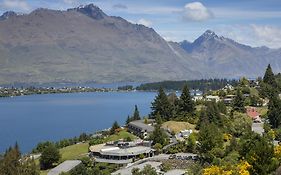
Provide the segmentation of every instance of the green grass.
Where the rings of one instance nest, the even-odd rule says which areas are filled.
[[[87,141],[86,143],[77,144],[73,145],[60,149],[60,153],[62,157],[61,158],[60,162],[64,162],[65,160],[69,160],[78,159],[84,157],[88,152],[89,145]],[[40,175],[47,175],[47,174],[49,170],[43,170],[45,171],[40,171]],[[36,159],[36,163],[39,167],[39,159]]]
[[[47,175],[48,171],[49,170],[44,170],[46,171],[40,171],[40,175]]]
[[[134,139],[137,137],[132,134],[124,130],[123,130],[119,132],[106,138],[105,140],[106,142],[111,141],[115,141],[121,139],[125,139],[129,137],[133,140]]]
[[[88,152],[89,144],[87,143],[80,143],[82,144],[77,144],[73,145],[60,149],[60,152],[62,156],[61,158],[61,162],[66,161],[64,160],[69,160],[78,159],[85,156]]]
[[[194,131],[195,131],[195,125],[191,124],[187,122],[170,121],[163,123],[162,126],[164,128],[168,128],[172,131],[176,133],[178,133],[183,130],[190,129]]]

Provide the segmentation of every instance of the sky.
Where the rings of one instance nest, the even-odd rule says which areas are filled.
[[[37,8],[45,8],[63,10],[81,5],[93,3],[99,7],[107,14],[113,16],[119,16],[131,22],[145,25],[152,28],[168,41],[178,41],[187,40],[192,42],[208,29],[214,31],[217,35],[227,37],[244,44],[256,47],[265,46],[272,48],[281,48],[281,0],[197,0],[193,1],[189,0],[0,0],[0,13],[10,10],[21,13],[28,13]]]

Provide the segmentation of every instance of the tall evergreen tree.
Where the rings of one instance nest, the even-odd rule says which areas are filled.
[[[163,88],[160,88],[158,92],[158,94],[152,103],[152,108],[151,106],[152,111],[151,116],[153,119],[159,112],[159,114],[162,118],[162,119],[166,120],[170,120],[172,117],[173,112],[172,107],[168,100],[167,96],[164,91]]]
[[[127,125],[131,122],[131,118],[128,114],[126,121],[126,125]]]
[[[112,125],[111,129],[110,130],[110,134],[114,134],[116,130],[116,129],[120,128],[120,127],[117,121],[115,121]]]
[[[20,154],[17,143],[15,146],[16,147],[11,147],[6,151],[4,155],[4,159],[1,161],[0,170],[0,174],[10,175],[19,175],[20,169],[20,161],[19,161],[21,157]]]
[[[275,89],[277,86],[277,84],[275,79],[274,74],[272,70],[271,65],[269,64],[266,70],[263,80],[263,82],[268,84],[274,87]]]
[[[141,119],[137,105],[135,105],[134,113],[133,116],[133,120],[140,120]]]
[[[206,125],[207,124],[213,124],[217,126],[222,127],[223,125],[223,121],[221,113],[220,115],[220,110],[218,104],[214,102],[209,102],[206,104],[206,108],[202,109],[200,114],[198,123],[197,124],[197,129],[198,129],[202,126]]]
[[[272,128],[278,128],[281,124],[281,101],[278,97],[277,95],[271,98],[270,99],[268,107],[268,114],[267,112],[269,123],[270,123]]]
[[[244,99],[243,94],[242,94],[240,89],[237,89],[235,98],[234,98],[232,106],[234,111],[243,112],[245,112]]]
[[[200,130],[198,136],[198,147],[199,155],[207,161],[210,162],[212,162],[212,155],[210,154],[213,149],[218,148],[220,148],[219,149],[223,147],[223,135],[216,125],[212,124],[207,124],[202,126]]]
[[[16,143],[17,144],[13,147],[11,147],[6,151],[4,155],[0,160],[0,175],[39,175],[39,170],[34,160],[29,158],[30,157],[22,157],[20,152],[18,144]]]
[[[193,113],[195,110],[195,105],[190,94],[190,93],[189,89],[187,85],[186,84],[183,88],[182,93],[180,97],[179,104],[179,108],[180,112],[189,113]]]
[[[166,133],[161,129],[161,125],[157,124],[156,125],[154,131],[151,133],[150,138],[152,141],[153,139],[153,144],[159,143],[160,144],[163,146],[167,144],[168,142],[168,137]]]

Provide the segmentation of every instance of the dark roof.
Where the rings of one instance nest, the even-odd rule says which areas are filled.
[[[82,162],[79,160],[67,160],[60,164],[56,167],[52,169],[48,172],[48,175],[58,175],[63,172],[68,172],[72,169],[79,165]]]
[[[153,132],[154,128],[154,127],[144,123],[144,120],[136,120],[138,121],[133,121],[128,124],[130,125],[140,129],[144,131],[151,132]]]

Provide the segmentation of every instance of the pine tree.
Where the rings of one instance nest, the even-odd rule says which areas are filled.
[[[162,119],[166,120],[170,120],[172,117],[173,112],[172,107],[168,100],[167,96],[164,91],[163,88],[160,88],[158,92],[158,94],[152,103],[152,108],[151,106],[152,111],[151,115],[153,119],[159,112],[159,114],[162,118]]]
[[[179,108],[180,112],[189,113],[193,113],[195,110],[195,105],[190,94],[190,93],[189,89],[187,85],[185,85],[182,91],[182,93],[180,97],[179,106]]]
[[[137,105],[135,105],[135,108],[133,116],[133,120],[140,120],[141,119]]]
[[[166,133],[161,129],[161,125],[158,124],[156,125],[154,130],[150,136],[150,139],[154,141],[153,142],[154,144],[158,143],[162,145],[162,146],[166,145],[168,141],[168,137]]]
[[[268,114],[267,112],[269,123],[270,123],[272,128],[278,128],[281,124],[281,100],[277,97],[279,96],[275,96],[271,98],[269,102],[268,109]]]
[[[129,115],[128,114],[126,121],[126,125],[128,125],[131,121],[131,119]]]
[[[270,85],[275,88],[277,87],[277,84],[275,79],[274,74],[272,70],[271,65],[269,64],[266,70],[263,80],[263,82]]]
[[[243,112],[245,112],[244,102],[244,98],[242,94],[240,89],[237,89],[236,96],[233,101],[233,102],[232,106],[234,111]]]
[[[40,174],[38,166],[36,165],[34,160],[29,158],[30,157],[22,157],[20,152],[18,144],[16,143],[14,147],[10,147],[5,153],[1,159],[0,157],[0,175],[38,175]]]
[[[208,124],[215,124],[217,126],[222,127],[223,125],[223,121],[221,113],[220,115],[220,110],[218,104],[214,102],[209,102],[206,104],[206,108],[201,110],[200,117],[199,115],[199,120],[197,124],[197,129],[198,129],[202,126]]]
[[[0,168],[0,174],[11,175],[19,175],[20,169],[20,161],[19,161],[21,157],[17,143],[16,142],[15,147],[11,147],[5,152],[4,157],[4,158],[1,163]]]
[[[200,130],[198,136],[198,147],[199,155],[203,156],[201,157],[210,162],[211,162],[212,157],[210,154],[211,151],[216,148],[222,148],[223,146],[223,135],[216,125],[212,124],[206,124],[208,125],[203,125]]]
[[[114,134],[117,128],[118,130],[120,127],[117,121],[115,121],[112,126],[110,130],[110,134]]]

